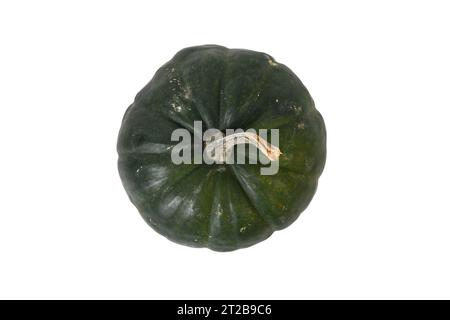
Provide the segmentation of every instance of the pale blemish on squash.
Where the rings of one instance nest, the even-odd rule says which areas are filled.
[[[303,110],[302,106],[292,105],[291,107],[291,111],[292,109],[296,114],[300,114]]]
[[[153,190],[157,190],[158,189],[167,181],[168,177],[167,168],[160,166],[145,166],[144,171],[145,169],[144,174],[147,181],[144,186],[145,189]],[[137,171],[137,174],[141,172],[142,168],[141,167],[138,173]]]
[[[192,98],[192,91],[190,87],[188,86],[186,86],[184,92],[184,98],[188,100],[191,100]]]
[[[278,65],[272,58],[268,57],[268,61],[269,65],[273,66],[277,66]]]
[[[186,218],[190,217],[195,215],[194,204],[194,200],[192,199],[188,199],[184,201],[183,206],[185,210],[184,209],[183,216]]]
[[[172,103],[171,106],[174,111],[179,113],[180,112],[182,111],[182,107],[178,105],[177,105],[174,103]]]
[[[182,202],[183,199],[179,196],[177,196],[169,195],[159,203],[159,210],[162,214],[163,216],[168,217],[172,216],[176,211]]]
[[[219,217],[223,215],[223,210],[220,203],[218,203],[217,210],[217,216],[219,216]]]
[[[226,170],[226,168],[222,166],[223,167],[220,167],[215,171],[220,172],[225,172]]]

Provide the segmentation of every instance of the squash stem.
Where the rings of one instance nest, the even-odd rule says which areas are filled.
[[[276,161],[282,153],[279,148],[271,144],[257,134],[252,132],[239,132],[229,135],[214,139],[210,142],[206,142],[205,147],[205,154],[212,160],[217,163],[224,163],[232,153],[233,148],[235,145],[248,143],[255,146],[271,161]]]

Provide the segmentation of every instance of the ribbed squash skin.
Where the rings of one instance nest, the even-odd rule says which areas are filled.
[[[292,71],[266,54],[247,50],[228,49],[220,46],[206,45],[183,49],[157,71],[153,78],[138,94],[124,116],[118,139],[119,173],[129,197],[147,223],[158,232],[175,242],[194,247],[206,247],[219,251],[228,251],[250,246],[267,238],[275,231],[289,226],[309,204],[316,190],[318,179],[324,167],[326,155],[326,132],[323,120],[306,88]],[[223,130],[227,128],[279,129],[281,156],[279,160],[279,172],[275,175],[260,175],[260,164],[228,164],[224,165],[190,164],[174,165],[171,160],[171,149],[177,142],[170,141],[173,129],[186,128],[191,131],[195,120],[203,120],[203,129],[212,128]]]

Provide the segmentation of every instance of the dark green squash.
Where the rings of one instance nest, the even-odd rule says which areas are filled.
[[[323,169],[326,155],[326,132],[323,120],[306,88],[292,71],[266,54],[247,50],[228,49],[220,46],[206,45],[183,49],[157,71],[154,77],[137,95],[134,102],[125,113],[118,139],[119,171],[124,186],[131,200],[148,224],[161,234],[178,243],[195,247],[205,247],[220,251],[228,251],[250,246],[268,238],[273,232],[289,226],[308,205],[314,195],[319,177]],[[191,131],[195,120],[203,121],[203,129],[212,128],[223,130],[229,128],[279,129],[279,147],[283,153],[279,159],[279,172],[275,175],[260,175],[261,164],[173,164],[171,160],[171,149],[177,142],[171,141],[171,133],[178,128],[187,128]]]

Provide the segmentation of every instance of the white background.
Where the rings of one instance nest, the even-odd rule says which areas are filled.
[[[2,1],[0,5],[0,143],[0,298],[152,298],[157,299],[236,298],[450,298],[449,120],[450,116],[450,8],[447,1],[258,1]],[[267,52],[296,72],[310,91],[326,122],[328,133],[328,158],[318,191],[310,206],[293,225],[254,247],[230,253],[220,253],[173,244],[149,228],[129,201],[121,184],[116,167],[116,139],[124,111],[158,68],[183,47],[210,43]]]

